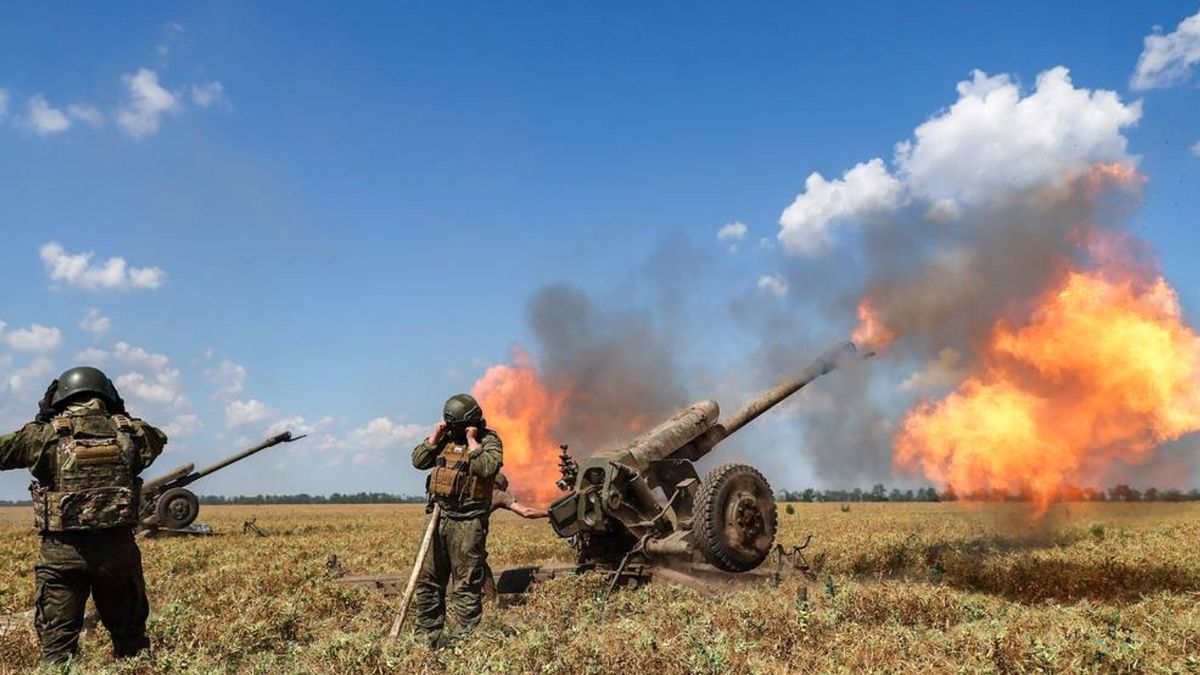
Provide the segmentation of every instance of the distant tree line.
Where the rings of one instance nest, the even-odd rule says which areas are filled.
[[[335,504],[392,504],[425,503],[426,497],[422,495],[416,495],[360,492],[351,494],[334,493],[329,495],[310,495],[306,493],[278,495],[231,496],[211,495],[198,495],[198,501],[204,505],[267,505],[271,504],[304,505]],[[30,500],[0,500],[0,506],[31,506]]]
[[[818,490],[809,488],[800,491],[791,491],[785,490],[777,493],[777,500],[789,502],[937,502],[943,500],[937,490],[931,487],[903,490],[895,489],[889,490],[882,484],[877,484],[867,491],[857,487],[853,490],[837,489]]]
[[[882,484],[875,484],[870,490],[856,488],[852,490],[836,489],[817,490],[812,488],[796,491],[785,490],[777,493],[777,500],[791,502],[934,502],[963,500],[968,501],[1031,501],[1032,497],[1027,493],[996,490],[986,490],[960,494],[949,488],[939,491],[931,487],[904,490],[894,489],[889,490]],[[1125,484],[1120,484],[1104,490],[1097,488],[1063,488],[1057,497],[1057,501],[1136,502],[1173,502],[1200,501],[1200,489],[1194,488],[1185,492],[1178,489],[1161,489],[1152,487],[1140,490]]]
[[[339,504],[393,504],[424,503],[427,497],[418,495],[361,492],[350,494],[335,493],[328,495],[310,495],[306,493],[278,495],[230,496],[212,495],[198,496],[200,503],[206,505],[262,505],[279,504],[302,505]]]

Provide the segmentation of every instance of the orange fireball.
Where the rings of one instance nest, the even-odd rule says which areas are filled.
[[[559,416],[566,394],[547,391],[526,352],[517,347],[514,351],[514,364],[492,365],[474,385],[472,391],[486,414],[488,426],[498,432],[504,444],[504,466],[502,470],[510,480],[511,490],[524,500],[542,504],[552,501],[558,494],[555,484],[559,477],[557,466],[557,445],[551,436],[551,428]]]
[[[945,400],[923,403],[905,417],[894,440],[895,459],[899,467],[918,471],[959,493],[1016,492],[1031,494],[1041,511],[1068,487],[1102,479],[1116,463],[1143,464],[1158,445],[1200,429],[1200,338],[1183,320],[1175,293],[1161,276],[1146,281],[1133,271],[1112,265],[1093,271],[1072,271],[1036,302],[1026,323],[1016,327],[1002,320],[994,325],[977,368]]]
[[[895,335],[883,322],[873,302],[868,298],[864,297],[859,302],[857,309],[859,324],[852,332],[851,338],[855,344],[861,348],[870,349],[880,349],[887,346],[894,339]]]

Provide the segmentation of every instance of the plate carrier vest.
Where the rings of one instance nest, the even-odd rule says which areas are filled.
[[[97,414],[78,416],[59,415],[50,421],[58,437],[53,464],[53,484],[47,485],[35,482],[31,487],[36,529],[42,532],[88,531],[137,525],[142,480],[136,476],[134,463],[140,455],[141,441],[135,436],[132,421],[126,416]]]
[[[475,501],[490,502],[494,480],[490,478],[484,478],[470,472],[470,462],[466,444],[448,443],[437,457],[435,467],[429,477],[429,492],[435,496],[460,501]]]

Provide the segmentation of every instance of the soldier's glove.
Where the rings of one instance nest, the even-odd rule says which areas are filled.
[[[38,412],[35,417],[35,421],[42,423],[49,423],[56,413],[52,406],[53,398],[58,386],[58,379],[51,382],[44,395],[38,404]]]

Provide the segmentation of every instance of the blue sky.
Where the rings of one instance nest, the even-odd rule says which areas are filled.
[[[281,423],[310,427],[322,442],[261,458],[196,487],[210,493],[416,491],[422,478],[406,466],[407,449],[452,392],[468,388],[486,365],[506,361],[512,344],[530,342],[525,303],[545,283],[567,282],[614,303],[643,301],[638,272],[664,245],[697,251],[693,307],[682,346],[688,365],[734,369],[753,345],[727,308],[740,296],[769,296],[774,286],[759,281],[799,262],[778,240],[781,216],[814,170],[832,179],[871,157],[891,158],[893,146],[958,99],[954,86],[976,70],[1011,75],[1027,94],[1042,71],[1065,65],[1076,87],[1114,92],[1125,105],[1141,99],[1141,118],[1119,130],[1149,181],[1132,227],[1154,246],[1190,317],[1200,308],[1200,271],[1196,267],[1200,124],[1194,78],[1131,88],[1144,38],[1158,25],[1166,35],[1200,9],[1195,3],[764,3],[759,5],[459,3],[262,4],[215,2],[128,6],[7,4],[0,9],[0,83],[8,104],[0,122],[1,320],[5,324],[0,419],[9,428],[28,418],[45,383],[87,349],[144,396],[128,396],[135,413],[178,430],[160,467],[215,459]],[[772,464],[779,487],[799,487],[815,479],[802,453]],[[92,266],[122,257],[127,274],[72,272],[90,252]],[[28,477],[13,472],[0,477],[0,498],[21,498]],[[744,239],[717,239],[721,226],[744,222]],[[746,393],[720,377],[727,396]]]

